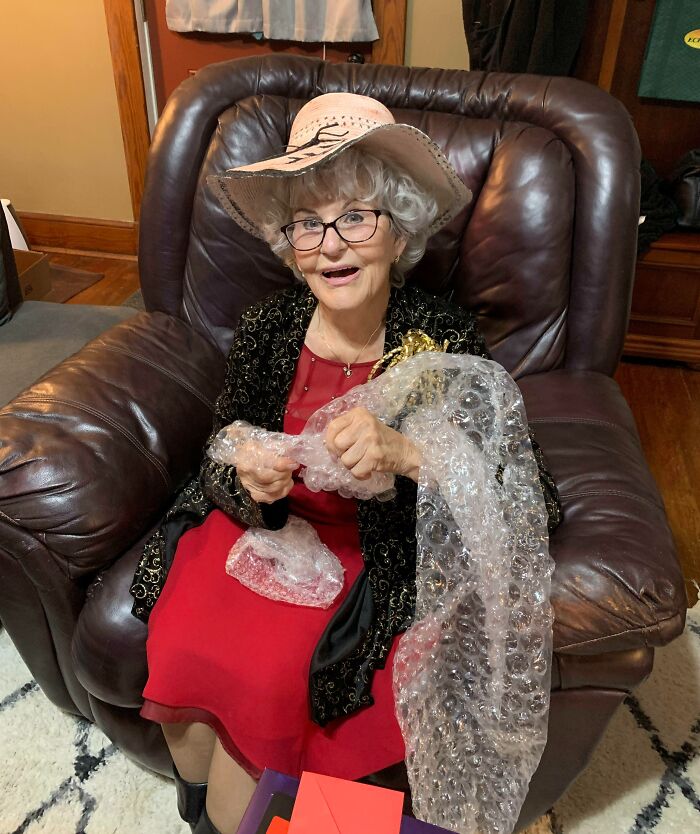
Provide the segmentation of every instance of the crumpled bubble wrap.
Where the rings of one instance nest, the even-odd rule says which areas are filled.
[[[468,355],[424,352],[405,360],[311,415],[305,431],[320,436],[331,418],[360,405],[410,438],[423,452],[417,503],[417,599],[414,623],[401,638],[394,662],[394,692],[397,717],[403,734],[414,812],[419,819],[465,834],[507,834],[512,831],[546,742],[550,691],[553,617],[549,599],[553,564],[548,551],[547,515],[520,391],[505,370],[495,362]],[[323,489],[332,489],[333,475],[330,468],[324,471]]]
[[[242,455],[254,463],[262,463],[271,455],[289,457],[302,465],[300,476],[309,490],[314,492],[327,491],[337,491],[342,497],[364,499],[375,497],[379,500],[388,500],[395,495],[394,476],[386,473],[373,473],[368,480],[359,480],[338,460],[333,458],[323,443],[326,425],[347,408],[327,410],[326,406],[312,415],[301,435],[290,435],[279,432],[273,432],[251,425],[244,421],[235,421],[222,429],[207,449],[207,453],[215,462],[230,465],[238,465]],[[247,441],[254,441],[260,444],[258,448],[245,445]]]
[[[333,603],[342,589],[344,580],[344,568],[338,559],[321,541],[313,526],[296,516],[290,516],[285,527],[277,531],[271,531],[259,528],[249,528],[238,540],[229,553],[226,564],[226,572],[237,579],[248,588],[271,599],[304,606],[327,608]]]
[[[420,403],[406,418],[401,429],[423,452],[417,507],[417,599],[415,621],[400,641],[394,664],[394,689],[397,714],[406,745],[406,760],[416,817],[463,834],[505,834],[512,831],[546,742],[550,691],[553,617],[549,599],[553,566],[548,547],[547,516],[520,391],[506,371],[494,362],[475,357],[445,354],[422,354],[397,366],[395,384],[423,392]]]

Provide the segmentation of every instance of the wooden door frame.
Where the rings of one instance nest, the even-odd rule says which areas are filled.
[[[598,79],[598,86],[607,92],[611,91],[617,58],[621,42],[628,0],[613,0],[609,18],[607,31]]]
[[[138,224],[150,137],[139,46],[136,16],[133,0],[104,0],[104,5],[120,119],[126,162],[128,180],[134,219]]]
[[[117,95],[131,201],[135,220],[138,224],[150,140],[135,9],[132,0],[103,0],[104,6]],[[402,65],[404,60],[407,0],[374,0],[373,8],[380,39],[374,43],[372,51],[372,63]]]

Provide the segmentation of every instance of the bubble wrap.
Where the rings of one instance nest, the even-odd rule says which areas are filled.
[[[402,429],[423,452],[417,507],[417,598],[415,622],[400,641],[394,664],[394,690],[397,715],[406,745],[406,760],[416,817],[463,834],[504,834],[513,830],[546,741],[550,688],[553,620],[549,597],[553,564],[548,551],[547,515],[520,392],[511,377],[496,363],[478,358],[444,354],[422,354],[396,367],[398,384],[422,386],[410,363],[423,367],[423,402],[406,417]],[[502,487],[494,475],[502,471]]]
[[[288,435],[284,433],[268,431],[251,425],[244,421],[235,421],[222,429],[208,448],[207,453],[214,461],[228,465],[238,465],[244,454],[248,462],[263,463],[271,455],[288,457],[303,465],[300,475],[306,486],[313,492],[326,491],[337,491],[342,497],[364,499],[376,497],[380,500],[387,500],[395,496],[394,475],[374,472],[368,480],[359,480],[336,459],[332,457],[323,442],[324,431],[330,421],[354,405],[348,405],[346,398],[341,398],[313,414],[300,435]],[[259,444],[258,449],[245,447],[246,441],[254,441]]]
[[[396,712],[406,746],[406,763],[417,818],[465,834],[505,834],[512,831],[546,741],[552,656],[552,614],[549,599],[552,564],[548,550],[547,516],[520,391],[505,370],[495,362],[468,355],[424,352],[405,360],[312,415],[304,432],[319,441],[329,421],[351,407],[362,406],[410,438],[422,452],[417,508],[417,599],[414,623],[400,640],[393,669]],[[332,489],[337,471],[324,462],[319,488]],[[279,453],[301,460],[291,445]],[[315,477],[310,463],[305,477]]]
[[[259,528],[249,528],[238,540],[229,553],[226,564],[226,572],[254,591],[271,599],[305,606],[325,608],[330,606],[343,588],[344,569],[337,557],[322,543],[314,528],[308,522],[291,515],[285,527],[277,531],[270,531]]]

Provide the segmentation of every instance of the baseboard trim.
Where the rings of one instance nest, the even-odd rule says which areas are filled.
[[[25,212],[18,212],[21,223],[31,245],[38,249],[47,248],[79,251],[102,252],[112,254],[133,256],[137,254],[138,246],[138,223]]]
[[[623,355],[636,356],[672,360],[696,364],[700,363],[700,340],[684,339],[638,334],[628,334],[625,339]]]

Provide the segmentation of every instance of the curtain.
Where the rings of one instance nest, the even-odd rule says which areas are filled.
[[[177,32],[261,33],[268,39],[310,42],[368,42],[377,40],[379,36],[372,11],[371,0],[166,0],[166,17],[168,28]]]

